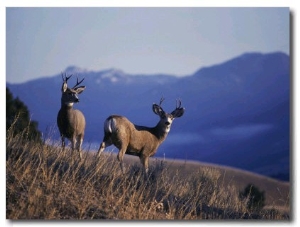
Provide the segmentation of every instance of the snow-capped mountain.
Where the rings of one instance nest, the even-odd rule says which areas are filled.
[[[176,103],[176,99],[181,99],[182,103],[186,110],[184,116],[174,121],[172,128],[166,140],[159,148],[156,157],[163,157],[204,161],[241,168],[281,179],[288,180],[290,165],[290,60],[288,55],[281,53],[247,53],[223,63],[200,69],[193,74],[182,77],[178,77],[170,75],[129,75],[119,69],[110,69],[96,72],[78,68],[73,66],[68,68],[63,72],[75,75],[68,82],[72,87],[76,82],[76,76],[85,79],[82,85],[86,85],[86,89],[80,96],[80,103],[73,105],[84,113],[87,121],[85,143],[97,149],[103,137],[103,122],[109,115],[114,114],[124,115],[137,125],[155,126],[159,119],[152,111],[152,104],[159,101],[162,95],[165,99],[162,106],[165,111],[170,112],[174,110]],[[27,105],[34,120],[39,121],[39,129],[48,137],[59,140],[56,123],[56,118],[60,105],[62,79],[60,74],[51,77],[43,78],[19,84],[11,84],[7,83],[7,87]]]

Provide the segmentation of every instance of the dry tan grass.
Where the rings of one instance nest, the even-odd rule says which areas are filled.
[[[226,188],[227,187],[234,186],[237,190],[242,191],[250,182],[262,190],[266,192],[266,207],[279,207],[282,209],[289,211],[289,203],[291,191],[290,188],[290,183],[281,181],[247,171],[230,167],[207,163],[201,162],[192,161],[174,160],[167,160],[170,170],[179,169],[182,176],[183,177],[192,173],[196,169],[201,169],[210,168],[214,169],[220,173],[219,184]]]
[[[268,208],[255,212],[247,210],[246,201],[239,198],[239,189],[231,178],[227,181],[226,176],[229,170],[224,174],[220,168],[199,164],[175,162],[152,159],[150,163],[149,176],[145,178],[140,164],[135,162],[139,160],[126,157],[126,174],[122,174],[114,153],[104,153],[98,161],[93,152],[84,152],[82,161],[78,160],[78,155],[73,153],[68,149],[62,152],[58,144],[50,145],[30,143],[19,136],[13,136],[7,133],[6,170],[6,218],[15,220],[30,219],[76,219],[152,220],[159,220],[174,219],[178,220],[211,219],[258,219],[289,220],[289,209],[277,209],[273,202],[268,202]],[[285,206],[289,208],[289,198],[283,198]]]

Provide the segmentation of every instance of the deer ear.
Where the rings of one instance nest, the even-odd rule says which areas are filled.
[[[64,82],[61,89],[63,91],[61,92],[66,92],[67,88],[67,84],[68,83]]]
[[[154,113],[160,116],[164,111],[163,110],[159,105],[155,104],[154,103],[152,108]]]
[[[80,94],[85,90],[86,86],[81,86],[74,89],[78,95],[79,94]]]
[[[184,113],[185,109],[183,108],[177,108],[171,113],[174,118],[178,118],[182,116]]]

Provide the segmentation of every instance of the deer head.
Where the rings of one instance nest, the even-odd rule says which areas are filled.
[[[161,98],[159,105],[158,105],[154,103],[152,107],[154,113],[158,115],[160,118],[160,122],[158,123],[162,128],[164,131],[165,132],[169,132],[171,127],[171,125],[174,119],[177,118],[181,117],[184,113],[185,109],[181,107],[181,102],[180,100],[176,100],[176,106],[175,110],[170,113],[165,112],[161,106],[161,105],[164,100],[164,98]]]
[[[61,90],[62,92],[62,97],[61,99],[62,105],[72,106],[73,104],[79,102],[78,94],[80,94],[84,91],[86,87],[84,86],[77,86],[79,85],[83,82],[84,78],[80,81],[78,80],[78,76],[76,85],[71,88],[68,88],[67,82],[71,77],[73,75],[67,76],[66,74],[64,75],[62,74],[63,83],[62,86]]]

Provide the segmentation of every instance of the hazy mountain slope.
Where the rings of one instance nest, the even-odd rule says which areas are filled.
[[[289,153],[290,129],[289,125],[290,107],[290,57],[282,53],[261,54],[257,53],[247,53],[223,63],[200,69],[192,75],[180,78],[166,75],[129,75],[119,70],[112,69],[96,72],[82,70],[75,67],[69,67],[65,72],[77,74],[80,78],[86,77],[83,83],[87,88],[80,96],[80,102],[74,106],[83,111],[86,117],[87,123],[85,142],[94,148],[98,148],[103,136],[103,121],[111,114],[119,114],[127,116],[134,123],[140,125],[155,126],[159,118],[151,112],[153,102],[158,103],[161,97],[166,97],[162,105],[165,111],[170,112],[175,109],[175,99],[180,98],[186,111],[183,117],[175,120],[168,137],[158,150],[156,156],[204,161],[237,167],[287,180],[289,175]],[[60,91],[62,82],[61,75],[34,80],[20,84],[7,84],[14,95],[19,97],[28,106],[34,120],[38,120],[40,130],[54,139],[58,139],[56,123],[56,116],[60,106]],[[71,87],[77,81],[73,77],[69,82]]]

